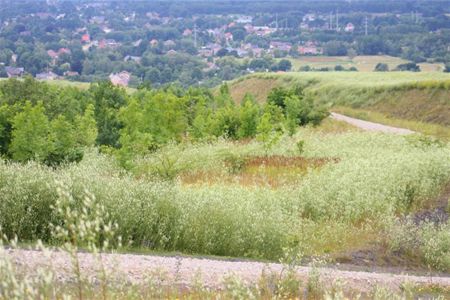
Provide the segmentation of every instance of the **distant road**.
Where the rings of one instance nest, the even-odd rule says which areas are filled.
[[[350,117],[340,114],[332,112],[330,117],[336,120],[343,121],[357,127],[367,131],[380,132],[397,134],[404,135],[416,133],[408,129],[394,127],[381,124],[362,120]]]

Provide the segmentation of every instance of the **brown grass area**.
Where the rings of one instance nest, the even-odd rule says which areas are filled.
[[[415,89],[410,91],[393,92],[389,95],[391,96],[384,101],[380,101],[376,104],[368,108],[368,109],[380,112],[389,116],[396,118],[406,119],[438,124],[448,126],[450,126],[450,104],[449,91],[445,90],[435,90],[429,89],[419,90]]]
[[[237,167],[233,164],[229,162],[225,162],[225,168],[219,171],[213,170],[205,170],[191,171],[181,174],[180,178],[182,183],[186,185],[192,185],[205,184],[209,185],[216,184],[236,184],[244,186],[267,186],[272,188],[276,188],[297,182],[301,177],[307,173],[310,168],[316,169],[330,162],[337,162],[337,159],[323,158],[315,158],[295,157],[275,156],[261,157],[257,156],[244,159],[243,164]]]
[[[230,92],[232,97],[236,103],[240,103],[246,94],[247,93],[251,93],[256,99],[260,104],[265,102],[270,91],[274,88],[280,86],[280,82],[274,79],[267,79],[251,77],[249,78],[235,82],[230,86]]]

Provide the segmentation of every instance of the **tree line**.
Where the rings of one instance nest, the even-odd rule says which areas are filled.
[[[21,162],[35,160],[51,166],[57,166],[62,163],[81,161],[85,147],[97,147],[102,151],[114,154],[123,167],[131,168],[133,159],[139,155],[148,155],[168,142],[205,141],[222,137],[235,140],[256,138],[267,148],[282,134],[294,134],[298,127],[309,124],[317,125],[329,114],[326,110],[315,105],[312,98],[305,95],[301,87],[296,87],[291,89],[279,88],[272,89],[265,104],[258,104],[252,95],[248,94],[238,103],[233,100],[227,85],[223,84],[216,93],[204,88],[190,88],[186,90],[173,85],[158,89],[143,86],[131,95],[122,88],[114,86],[109,82],[94,83],[86,90],[70,87],[53,86],[28,77],[23,80],[11,79],[0,82],[0,152],[3,158]]]

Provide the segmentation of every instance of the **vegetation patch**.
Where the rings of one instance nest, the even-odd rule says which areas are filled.
[[[331,161],[336,162],[336,160],[320,158],[290,157],[273,155],[275,156],[245,157],[230,157],[225,160],[225,170],[217,171],[199,170],[201,171],[189,171],[180,175],[181,180],[183,184],[239,184],[245,186],[268,186],[272,188],[282,188],[288,185],[298,183],[305,174],[311,169],[317,169]]]
[[[306,95],[312,98],[316,102],[327,106],[342,112],[344,108],[369,111],[372,115],[379,114],[378,118],[371,118],[372,121],[381,121],[381,116],[392,120],[387,123],[395,126],[394,122],[404,124],[406,128],[425,133],[446,137],[448,134],[445,127],[449,127],[450,95],[450,77],[445,73],[380,72],[372,73],[354,73],[300,72],[298,73],[276,74],[255,74],[230,84],[230,93],[235,100],[239,101],[243,90],[246,85],[245,81],[251,81],[247,91],[255,94],[258,101],[264,101],[270,95],[265,86],[278,87],[291,87],[297,85],[302,86]],[[423,131],[420,126],[424,126]]]

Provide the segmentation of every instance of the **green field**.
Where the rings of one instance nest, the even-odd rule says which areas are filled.
[[[358,56],[351,58],[344,56],[304,56],[297,58],[287,58],[291,61],[294,71],[298,71],[300,67],[309,65],[312,68],[327,68],[334,69],[335,66],[340,65],[346,68],[355,67],[361,72],[372,72],[378,63],[384,63],[388,65],[390,70],[392,70],[399,65],[409,62],[409,61],[396,57],[384,55],[375,55],[373,56]],[[439,63],[420,63],[419,66],[423,72],[442,72],[444,65]]]

